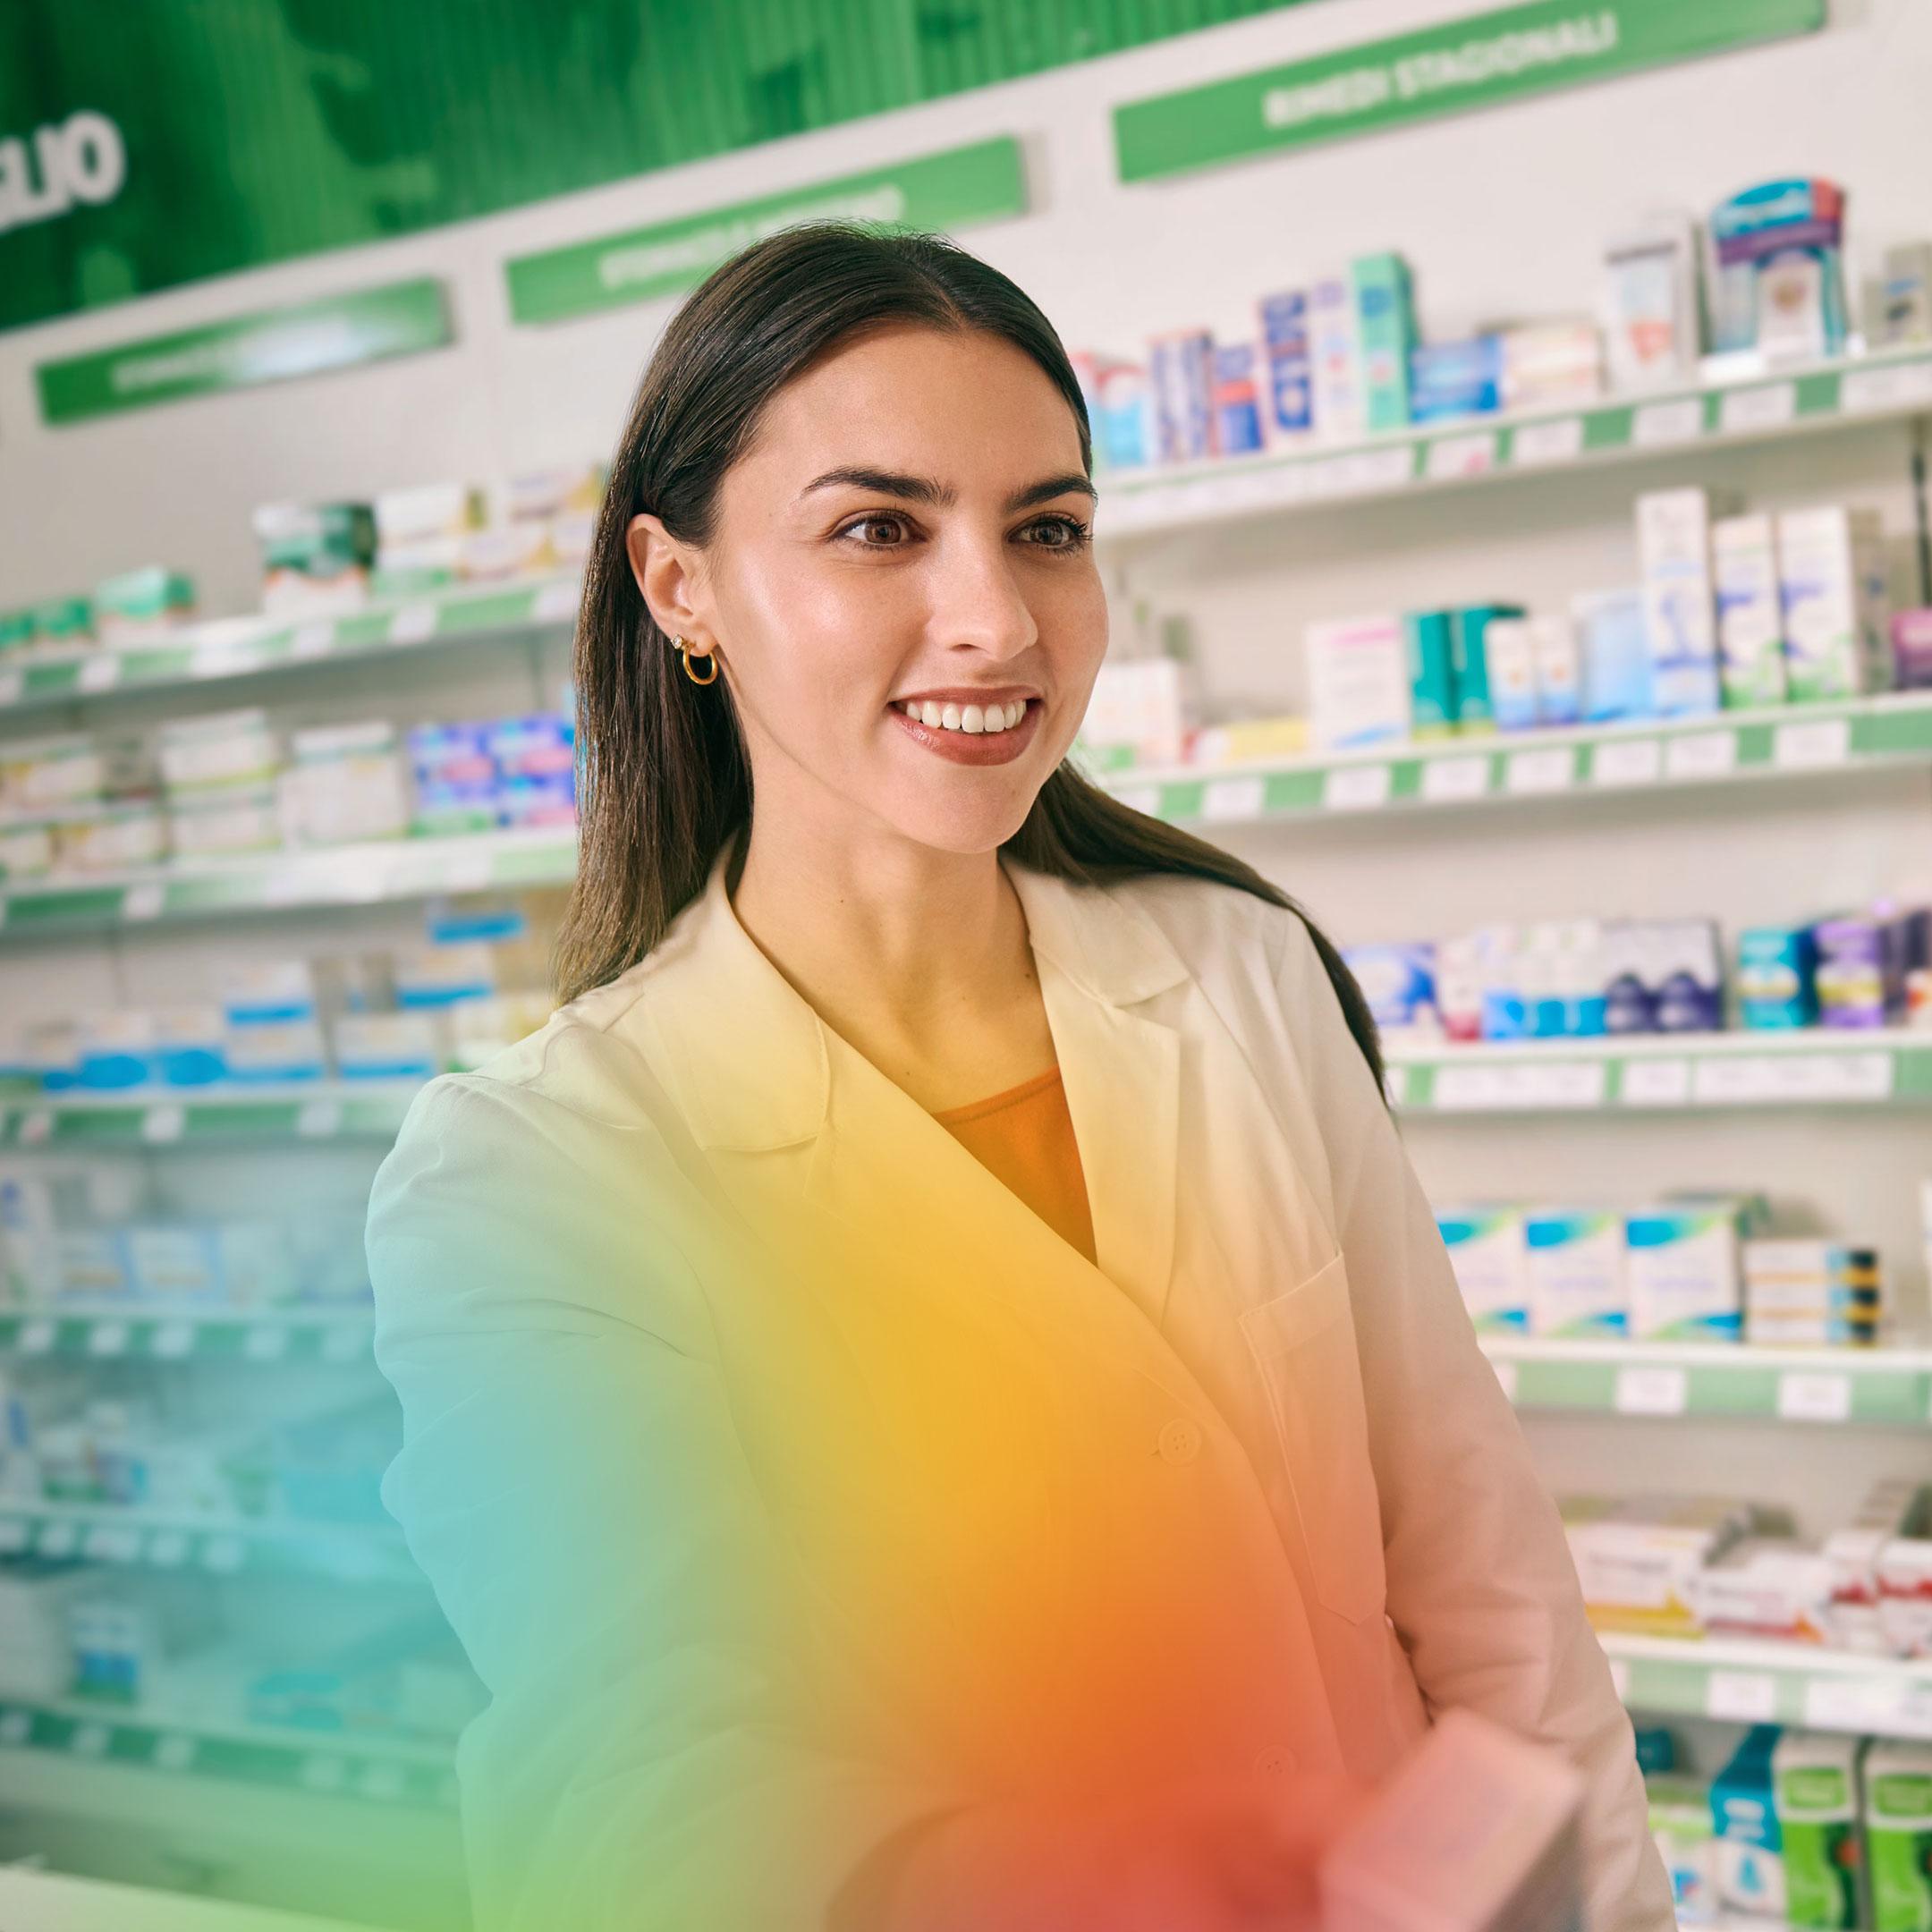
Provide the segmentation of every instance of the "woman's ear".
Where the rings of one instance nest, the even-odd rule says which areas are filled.
[[[625,531],[626,550],[632,574],[655,621],[666,635],[684,635],[700,643],[700,623],[693,600],[697,558],[690,547],[670,535],[658,517],[645,512],[632,518]]]

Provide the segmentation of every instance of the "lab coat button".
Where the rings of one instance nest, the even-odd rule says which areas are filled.
[[[1284,1747],[1269,1746],[1257,1755],[1254,1763],[1256,1772],[1265,1777],[1275,1778],[1286,1776],[1293,1771],[1295,1762],[1292,1754]]]
[[[1158,1454],[1170,1464],[1179,1465],[1193,1461],[1200,1447],[1200,1431],[1193,1422],[1186,1419],[1175,1419],[1167,1422],[1161,1430],[1157,1441]]]

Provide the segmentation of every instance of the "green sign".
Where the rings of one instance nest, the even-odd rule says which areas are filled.
[[[506,266],[512,316],[519,323],[551,322],[688,289],[740,249],[789,225],[814,218],[854,218],[908,228],[939,230],[1021,214],[1027,206],[1021,155],[1018,140],[1004,137],[510,261]]]
[[[1119,178],[1129,182],[1371,131],[1758,42],[1816,30],[1825,24],[1826,0],[1536,0],[1322,56],[1124,105],[1114,112]]]
[[[381,241],[953,96],[1301,3],[1294,0],[0,0],[0,330],[310,252]],[[800,173],[797,162],[773,155],[766,174],[773,184]]]
[[[418,279],[253,315],[40,365],[36,371],[44,418],[51,424],[65,423],[193,395],[290,379],[446,345],[453,338],[442,285],[434,279]]]

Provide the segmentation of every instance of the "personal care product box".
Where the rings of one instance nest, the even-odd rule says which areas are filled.
[[[151,1063],[154,1077],[171,1087],[198,1087],[217,1082],[226,1076],[224,1048],[225,1021],[221,1008],[210,1003],[159,1007],[151,1015]]]
[[[1711,533],[1723,701],[1728,707],[1756,707],[1783,702],[1788,691],[1783,634],[1783,609],[1774,518],[1767,513],[1716,521]]]
[[[1740,1021],[1747,1030],[1788,1030],[1814,1024],[1818,1015],[1816,982],[1817,952],[1812,932],[1809,927],[1763,927],[1744,929],[1738,938],[1736,987]]]
[[[1866,278],[1863,311],[1864,334],[1868,351],[1932,341],[1932,242],[1919,242],[1887,249],[1879,273]]]
[[[1701,345],[1701,309],[1695,227],[1686,216],[1660,216],[1611,242],[1606,251],[1605,323],[1606,360],[1612,384],[1621,391],[1657,389],[1694,377]]]
[[[1410,270],[1401,256],[1383,251],[1358,258],[1350,266],[1360,353],[1365,426],[1370,433],[1402,428],[1410,421],[1410,360],[1416,341]]]
[[[1403,740],[1411,733],[1411,702],[1408,657],[1402,625],[1393,615],[1377,615],[1309,625],[1305,636],[1310,728],[1317,745],[1330,750]]]
[[[1849,327],[1842,259],[1844,191],[1828,180],[1778,179],[1744,191],[1714,208],[1708,224],[1711,270],[1709,282],[1714,347],[1720,352],[1754,350],[1769,360],[1818,360],[1843,353]]]
[[[1834,1572],[1829,1639],[1835,1648],[1861,1655],[1890,1656],[1894,1653],[1881,1614],[1880,1566],[1885,1548],[1896,1539],[1924,1535],[1932,1529],[1932,1491],[1911,1477],[1881,1477],[1868,1487],[1853,1518],[1827,1534],[1823,1547]]]
[[[1825,1552],[1790,1537],[1758,1536],[1741,1538],[1699,1573],[1692,1582],[1692,1597],[1702,1626],[1710,1635],[1759,1638],[1822,1644],[1828,1641],[1834,1570]]]
[[[28,614],[31,640],[38,648],[59,651],[96,641],[92,601],[84,596],[62,596],[42,601],[31,607]]]
[[[255,961],[232,958],[223,961],[218,971],[219,997],[225,1020],[231,1026],[314,1018],[318,1010],[314,971],[308,960]]]
[[[287,782],[290,828],[296,841],[309,845],[327,845],[405,835],[410,827],[411,804],[394,725],[387,720],[298,729],[289,739],[292,765]]]
[[[1652,672],[1644,599],[1640,589],[1581,593],[1572,601],[1571,614],[1576,627],[1580,664],[1582,718],[1587,723],[1606,723],[1652,716]]]
[[[1439,943],[1436,949],[1436,979],[1437,1005],[1446,1039],[1473,1042],[1485,1037],[1484,1012],[1486,987],[1491,976],[1493,958],[1502,943],[1496,929],[1486,928],[1474,933],[1453,936]]]
[[[1095,679],[1080,732],[1083,747],[1128,749],[1135,763],[1165,764],[1180,759],[1187,722],[1183,666],[1174,658],[1163,655],[1103,664]]]
[[[1648,493],[1638,498],[1637,522],[1650,664],[1650,700],[1655,714],[1665,717],[1715,712],[1720,702],[1715,576],[1711,551],[1712,501],[1704,488],[1691,487]]]
[[[1876,1739],[1867,1745],[1860,1769],[1862,1815],[1871,1906],[1871,1932],[1924,1932],[1932,1926],[1932,1743]]]
[[[1799,702],[1849,698],[1885,689],[1890,678],[1888,591],[1881,521],[1875,512],[1830,506],[1781,513],[1776,528],[1790,696]]]
[[[187,574],[160,566],[149,566],[107,579],[96,585],[91,597],[94,632],[99,642],[111,648],[168,639],[191,621],[195,611],[195,589]]]
[[[1860,1835],[1859,1739],[1843,1734],[1786,1731],[1778,1738],[1772,1753],[1774,1799],[1780,1824],[1784,1884],[1784,1916],[1791,1927],[1846,1932],[1860,1924],[1863,1849]]]
[[[1523,1210],[1508,1206],[1472,1205],[1437,1209],[1437,1223],[1462,1297],[1478,1332],[1521,1335],[1529,1331],[1529,1269]]]
[[[550,542],[550,525],[539,522],[521,521],[499,523],[470,531],[458,538],[458,572],[463,581],[504,582],[547,574],[557,569],[557,561]]]
[[[1804,1346],[1873,1346],[1879,1341],[1885,1317],[1883,1275],[1877,1250],[1816,1239],[1755,1239],[1745,1241],[1741,1256],[1746,1308],[1746,1338],[1755,1344]]]
[[[1480,733],[1494,730],[1496,722],[1487,658],[1487,635],[1490,626],[1499,619],[1521,619],[1525,614],[1521,606],[1493,604],[1458,607],[1451,614],[1452,657],[1459,733]]]
[[[1782,1841],[1772,1764],[1780,1729],[1774,1724],[1753,1725],[1712,1784],[1712,1803],[1720,1906],[1768,1917],[1782,1917],[1785,1893]]]
[[[1322,278],[1309,292],[1309,318],[1314,422],[1316,433],[1326,441],[1353,441],[1362,436],[1368,428],[1360,330],[1352,285],[1345,275]]]
[[[131,1291],[139,1297],[165,1301],[211,1301],[221,1297],[221,1275],[208,1228],[199,1224],[142,1222],[129,1224],[124,1233]]]
[[[1418,740],[1438,739],[1453,733],[1458,721],[1454,681],[1451,614],[1445,610],[1410,613],[1402,619],[1409,672],[1412,733]]]
[[[1629,1306],[1626,1281],[1624,1227],[1622,1217],[1612,1210],[1582,1208],[1538,1208],[1529,1211],[1525,1224],[1530,1288],[1530,1333],[1546,1337],[1616,1336],[1628,1331]]]
[[[425,1010],[408,1012],[351,1014],[337,1018],[331,1030],[335,1072],[343,1080],[429,1078],[442,1070],[443,1053],[436,1013]]]
[[[309,1018],[257,1021],[226,1028],[223,1049],[229,1077],[239,1082],[277,1083],[320,1080],[326,1070],[326,1051],[321,1025]]]
[[[1693,1599],[1695,1577],[1741,1538],[1759,1527],[1752,1506],[1732,1497],[1636,1496],[1625,1498],[1559,1497],[1559,1508],[1589,1614],[1597,1628],[1662,1635],[1696,1635],[1700,1628]]]
[[[1932,608],[1915,608],[1894,613],[1889,628],[1892,650],[1892,684],[1898,690],[1932,689]]]
[[[1298,289],[1265,295],[1258,303],[1262,344],[1266,361],[1266,391],[1268,405],[1267,432],[1270,444],[1307,438],[1315,428],[1309,292]]]
[[[171,805],[191,804],[235,787],[258,787],[273,781],[284,763],[280,736],[261,708],[248,708],[221,713],[169,721],[157,733],[156,747],[159,772]]]
[[[1538,723],[1544,727],[1563,727],[1579,724],[1582,714],[1582,667],[1576,628],[1570,616],[1557,612],[1529,619],[1535,674]]]
[[[1153,338],[1148,344],[1148,366],[1154,412],[1157,461],[1165,463],[1202,461],[1215,454],[1213,396],[1214,380],[1213,340],[1206,328],[1169,332]]]
[[[1212,379],[1213,441],[1217,454],[1227,456],[1258,453],[1266,448],[1269,404],[1267,374],[1261,346],[1254,341],[1216,341],[1213,350]]]
[[[1536,728],[1540,722],[1534,635],[1529,619],[1497,617],[1485,628],[1483,648],[1493,722],[1497,730],[1507,732]]]
[[[376,543],[373,512],[368,504],[283,504],[260,505],[254,513],[253,524],[262,552],[265,574],[262,608],[270,614],[301,617],[359,607],[366,601]]]
[[[1368,1004],[1384,1039],[1434,1039],[1441,1036],[1435,1000],[1435,947],[1425,942],[1366,945],[1344,949],[1343,960]]]
[[[1821,920],[1813,928],[1816,954],[1814,978],[1822,1025],[1852,1031],[1883,1028],[1894,1009],[1902,1003],[1901,934],[1891,922],[1877,913]]]
[[[1381,1928],[1407,1932],[1577,1932],[1583,1923],[1580,1837],[1581,1777],[1566,1759],[1464,1709],[1441,1713],[1425,1741],[1400,1766],[1377,1797],[1323,1856],[1318,1877],[1323,1926],[1355,1932]]]
[[[1459,341],[1418,344],[1411,357],[1411,414],[1412,421],[1421,423],[1495,412],[1502,408],[1504,362],[1502,341],[1496,334],[1487,334]]]
[[[1155,460],[1156,439],[1151,387],[1145,363],[1108,358],[1096,359],[1094,402],[1089,406],[1097,467],[1111,470],[1131,470],[1146,466]]]
[[[1750,1208],[1733,1196],[1667,1200],[1631,1212],[1626,1219],[1629,1333],[1636,1339],[1652,1341],[1735,1341],[1741,1333],[1743,1304],[1740,1249],[1745,1229],[1754,1223]]]
[[[1714,1833],[1709,1784],[1695,1778],[1674,1774],[1646,1777],[1649,1827],[1670,1883],[1679,1925],[1692,1926],[1715,1919],[1716,1913]]]
[[[1890,1653],[1900,1657],[1932,1657],[1932,1537],[1920,1529],[1916,1534],[1891,1538],[1881,1549],[1878,1564],[1879,1620]]]
[[[464,483],[446,482],[380,492],[371,505],[379,553],[386,555],[393,547],[407,546],[440,538],[458,538],[483,525],[486,519],[482,491]]]
[[[1574,319],[1519,325],[1502,331],[1502,407],[1510,412],[1586,403],[1600,396],[1603,387],[1603,344],[1597,327],[1589,320]]]
[[[1645,922],[1642,928],[1647,980],[1653,989],[1657,1031],[1667,1033],[1704,1033],[1721,1030],[1724,1017],[1724,974],[1721,939],[1714,921],[1703,919]]]

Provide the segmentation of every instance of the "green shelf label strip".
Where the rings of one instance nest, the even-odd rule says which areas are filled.
[[[1800,1644],[1787,1647],[1794,1655],[1782,1656],[1769,1644],[1736,1645],[1711,1639],[1707,1658],[1698,1657],[1699,1641],[1661,1642],[1605,1632],[1602,1640],[1622,1700],[1633,1711],[1674,1716],[1699,1716],[1733,1723],[1775,1723],[1902,1739],[1932,1739],[1932,1672],[1923,1665],[1846,1658],[1827,1651],[1809,1657]]]
[[[0,1702],[0,1748],[54,1751],[68,1757],[178,1775],[224,1780],[296,1792],[452,1810],[458,1801],[453,1772],[428,1763],[358,1752],[352,1739],[321,1736],[283,1743],[198,1733],[191,1726],[154,1723],[107,1706],[96,1717],[7,1699]]]
[[[399,1129],[410,1102],[408,1093],[388,1092],[366,1096],[319,1095],[312,1098],[194,1097],[191,1089],[161,1097],[148,1091],[124,1100],[49,1103],[30,1099],[0,1106],[0,1148],[74,1149],[100,1147],[199,1145],[236,1140],[348,1140],[391,1139]]]
[[[0,1554],[223,1575],[248,1572],[321,1576],[342,1583],[410,1581],[421,1578],[399,1536],[380,1525],[352,1529],[297,1524],[204,1526],[146,1523],[131,1510],[124,1521],[107,1521],[100,1509],[65,1513],[56,1505],[0,1505]]]
[[[0,1355],[80,1357],[97,1360],[177,1360],[346,1365],[370,1360],[372,1326],[366,1318],[307,1320],[284,1315],[216,1317],[147,1308],[131,1313],[13,1311],[0,1314]]]

